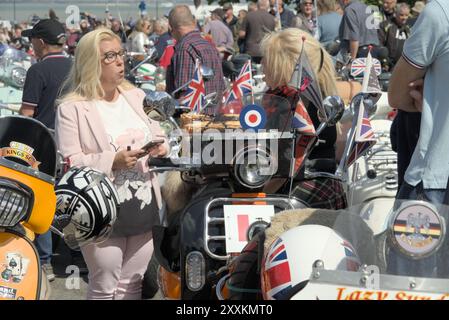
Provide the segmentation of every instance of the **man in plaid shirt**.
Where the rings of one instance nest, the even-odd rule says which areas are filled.
[[[223,78],[222,63],[217,50],[213,44],[203,38],[197,29],[195,19],[187,5],[177,5],[170,11],[169,20],[172,35],[177,41],[174,54],[170,65],[167,70],[167,75],[166,79],[167,87],[166,91],[170,93],[192,80],[197,58],[201,64],[214,70],[214,78],[205,82],[206,95],[212,93],[217,92],[218,101],[221,101],[225,85]],[[181,90],[174,98],[181,98],[184,92]]]

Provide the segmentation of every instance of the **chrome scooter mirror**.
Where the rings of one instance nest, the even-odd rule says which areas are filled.
[[[334,126],[342,118],[345,108],[344,102],[340,96],[330,96],[326,97],[323,101],[324,112],[326,113],[325,118],[318,110],[318,116],[321,122],[327,122],[327,126]]]
[[[356,108],[358,108],[362,99],[363,99],[364,106],[366,111],[367,111],[369,117],[371,117],[376,114],[377,110],[377,103],[381,96],[381,93],[363,93],[361,92],[354,96],[351,102],[350,106],[352,114],[355,115],[357,110]]]
[[[204,105],[200,111],[201,112],[202,112],[207,108],[214,105],[217,101],[217,94],[218,93],[214,92],[205,96],[204,102],[205,101]]]
[[[205,81],[213,79],[213,78],[215,74],[212,68],[207,67],[203,65],[201,65],[201,72],[202,76]]]
[[[168,94],[169,93],[156,91],[150,91],[145,97],[143,102],[144,110],[149,117],[154,120],[159,121],[165,121],[169,117],[173,116],[177,105],[177,101]]]

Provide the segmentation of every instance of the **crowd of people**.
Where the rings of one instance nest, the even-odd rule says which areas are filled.
[[[258,0],[257,4],[250,1],[247,10],[235,12],[231,2],[215,9],[204,20],[196,19],[195,12],[200,12],[200,2],[196,1],[193,13],[187,5],[176,5],[166,17],[151,20],[144,17],[132,24],[112,18],[100,22],[86,16],[77,29],[66,29],[56,18],[42,20],[31,29],[18,25],[12,30],[0,30],[0,41],[24,50],[32,50],[40,61],[29,69],[24,89],[21,114],[34,117],[55,130],[58,147],[72,165],[87,165],[104,172],[112,179],[122,197],[122,215],[111,238],[100,244],[92,244],[81,249],[89,271],[89,299],[134,299],[140,297],[141,281],[153,249],[151,227],[160,222],[158,213],[162,201],[156,176],[147,172],[146,156],[163,157],[168,152],[166,143],[143,153],[141,147],[154,136],[163,136],[158,123],[149,121],[139,106],[145,93],[124,79],[126,49],[135,52],[145,52],[153,41],[160,61],[167,68],[166,90],[170,93],[177,91],[176,98],[182,98],[186,91],[181,88],[191,80],[198,60],[214,71],[214,77],[205,84],[206,94],[214,92],[221,98],[225,89],[222,67],[227,52],[248,54],[255,63],[262,63],[270,92],[284,97],[296,104],[301,92],[287,87],[301,49],[299,39],[307,39],[305,50],[311,57],[312,67],[320,83],[323,96],[336,93],[335,76],[330,55],[323,49],[337,42],[342,53],[352,59],[366,56],[369,50],[384,61],[384,71],[394,71],[390,91],[390,105],[401,110],[394,126],[399,160],[401,184],[405,175],[400,197],[422,197],[441,202],[448,178],[449,170],[442,164],[444,155],[437,149],[447,144],[445,137],[447,109],[442,106],[447,91],[439,89],[448,74],[436,72],[447,63],[447,40],[441,27],[449,23],[444,15],[449,9],[445,1],[436,0],[428,4],[418,1],[412,6],[392,0],[383,0],[379,10],[370,13],[365,4],[356,0],[299,0],[296,13],[279,0]],[[321,151],[327,158],[335,158],[334,145],[336,134],[333,128],[327,135],[332,143]],[[49,243],[46,238],[41,262],[51,274]],[[418,128],[409,124],[422,121],[408,118],[408,113],[420,114],[422,110],[424,120],[418,144]],[[367,23],[374,13],[378,23],[371,28]],[[150,195],[148,199],[141,199],[141,187]],[[416,19],[424,11],[425,18]],[[305,101],[307,109],[313,106]]]
[[[201,1],[195,1],[196,9],[192,11],[202,16],[196,18],[198,30],[217,47],[222,57],[228,57],[224,52],[249,54],[256,62],[260,63],[260,43],[265,32],[294,27],[299,28],[310,33],[325,47],[332,45],[336,41],[341,44],[341,48],[353,58],[366,56],[368,45],[376,47],[373,51],[374,55],[380,55],[385,61],[385,70],[392,70],[401,55],[404,42],[410,35],[411,29],[419,14],[425,6],[425,2],[418,0],[412,8],[405,2],[397,3],[397,0],[382,0],[379,9],[370,11],[363,2],[348,0],[339,1],[333,0],[297,0],[296,12],[284,4],[282,0],[265,0],[256,2],[249,2],[246,9],[235,11],[230,2],[209,12],[201,10]],[[65,51],[70,55],[74,55],[75,48],[82,37],[90,31],[100,28],[108,28],[118,36],[129,52],[145,52],[151,41],[157,45],[158,58],[162,57],[164,50],[175,42],[169,29],[168,16],[152,19],[145,17],[135,20],[130,18],[125,22],[110,14],[104,19],[100,19],[88,13],[82,13],[80,23],[74,27],[66,27],[66,36]],[[10,28],[0,26],[0,43],[7,44],[21,50],[32,52],[32,47],[28,38],[22,37],[21,32],[29,27],[29,23],[19,23]],[[375,18],[377,24],[372,29],[366,26],[365,21],[369,21],[371,15]],[[377,47],[386,48],[388,53],[379,53]],[[58,19],[52,9],[48,15]]]

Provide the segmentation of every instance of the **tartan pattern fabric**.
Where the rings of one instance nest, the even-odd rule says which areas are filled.
[[[312,208],[316,208],[336,210],[347,208],[347,201],[345,192],[341,181],[324,177],[320,177],[312,179],[306,179],[296,182],[292,194],[297,198],[303,201]]]
[[[170,93],[190,81],[193,77],[197,58],[201,64],[212,69],[215,73],[214,78],[205,82],[206,95],[215,92],[217,93],[217,98],[221,101],[225,87],[223,78],[222,63],[217,50],[212,44],[201,36],[200,32],[196,31],[192,31],[186,35],[176,44],[174,54],[170,65],[167,70],[167,92]],[[176,98],[181,97],[185,92],[181,92]]]

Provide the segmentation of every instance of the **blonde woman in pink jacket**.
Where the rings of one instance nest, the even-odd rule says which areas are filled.
[[[85,245],[81,249],[89,271],[88,299],[140,299],[143,275],[153,252],[152,226],[160,223],[159,211],[162,201],[157,176],[148,171],[147,161],[148,157],[164,157],[168,151],[167,141],[158,123],[148,119],[143,110],[144,91],[136,88],[124,79],[124,52],[121,46],[120,38],[108,29],[98,29],[85,35],[78,44],[75,54],[75,60],[70,74],[64,86],[66,94],[59,100],[56,119],[56,138],[58,147],[64,157],[69,159],[72,166],[87,166],[102,171],[111,178],[118,191],[121,204],[120,212],[111,237],[102,243]],[[166,142],[147,151],[141,149],[147,142],[163,138]]]

